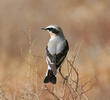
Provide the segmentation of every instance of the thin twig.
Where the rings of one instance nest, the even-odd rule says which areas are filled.
[[[46,90],[58,100],[60,100],[58,96],[54,93],[52,92],[54,91],[50,91],[50,88],[49,90],[46,84],[45,86]]]

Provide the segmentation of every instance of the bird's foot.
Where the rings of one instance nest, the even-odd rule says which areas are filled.
[[[69,78],[67,74],[63,79],[64,79],[63,82],[64,85],[68,80],[68,79]]]

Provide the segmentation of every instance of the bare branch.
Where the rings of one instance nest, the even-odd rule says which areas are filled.
[[[45,85],[45,89],[58,100],[60,100],[58,96],[52,91],[50,91],[50,89],[46,86],[48,85]]]

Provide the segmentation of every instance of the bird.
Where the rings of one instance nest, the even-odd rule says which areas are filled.
[[[46,75],[44,79],[44,83],[49,83],[49,82],[53,84],[56,84],[57,80],[57,74],[60,68],[61,68],[61,64],[62,64],[65,58],[66,57],[69,50],[69,47],[68,42],[63,33],[63,30],[61,29],[62,28],[56,25],[50,25],[44,28],[41,28],[41,29],[49,32],[50,36],[50,38],[47,45],[46,46],[46,60],[48,67],[48,71],[47,69]]]

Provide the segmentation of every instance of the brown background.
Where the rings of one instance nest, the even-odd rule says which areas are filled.
[[[48,41],[49,37],[48,33],[40,30],[40,28],[45,27],[51,24],[55,24],[61,26],[67,39],[69,42],[70,50],[67,58],[71,58],[74,54],[73,50],[77,45],[81,44],[80,50],[76,63],[78,67],[80,75],[80,78],[84,81],[94,77],[96,78],[96,83],[94,87],[87,95],[90,100],[109,100],[110,96],[110,27],[109,29],[110,23],[110,0],[1,0],[0,3],[0,80],[1,88],[8,99],[11,100],[13,99],[17,91],[16,97],[20,97],[18,96],[23,94],[19,91],[25,89],[25,86],[29,85],[31,89],[34,83],[35,88],[39,88],[42,81],[38,78],[38,87],[36,87],[36,83],[35,81],[37,76],[34,72],[37,68],[37,73],[44,77],[46,70],[47,66],[45,60],[45,47]],[[28,63],[32,65],[31,69],[28,69]],[[31,59],[29,51],[33,57]],[[32,41],[31,47],[29,41]]]

